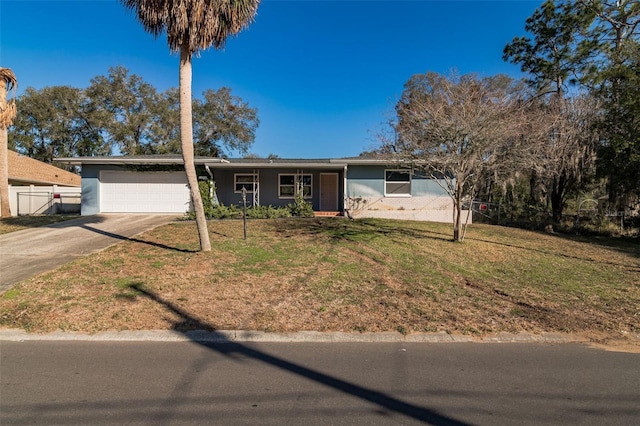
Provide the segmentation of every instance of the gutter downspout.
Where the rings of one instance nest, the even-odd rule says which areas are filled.
[[[215,188],[215,183],[213,173],[208,165],[204,164],[206,170],[210,177],[209,184],[209,193],[210,199],[214,207],[220,205],[217,195],[217,191],[213,189]],[[230,163],[227,159],[218,159],[217,163]]]
[[[205,168],[211,179],[212,181],[213,179],[213,174],[209,166],[205,164]]]
[[[208,165],[205,164],[205,169],[209,175],[210,177],[208,184],[209,182],[209,199],[210,199],[213,206],[215,206],[219,205],[217,198],[216,192],[214,190],[215,183],[213,179],[213,173]]]

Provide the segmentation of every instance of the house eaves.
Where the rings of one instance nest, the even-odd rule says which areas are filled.
[[[341,169],[350,165],[377,165],[410,166],[419,164],[414,160],[397,159],[391,158],[385,159],[357,158],[303,159],[228,159],[208,157],[194,157],[195,164],[207,166],[213,168],[246,169],[269,168],[323,169]],[[84,164],[89,165],[183,165],[183,158],[179,155],[142,155],[140,156],[112,156],[56,158],[55,161],[67,164],[79,166]]]
[[[262,160],[254,160],[248,161],[244,159],[231,159],[227,162],[223,163],[211,163],[206,165],[214,169],[253,169],[276,168],[280,169],[284,168],[291,169],[340,169],[344,168],[345,164],[339,164],[333,163],[328,159],[311,160],[299,159],[284,159]]]
[[[403,165],[408,166],[415,165],[417,162],[414,160],[398,159],[390,158],[386,159],[372,158],[338,158],[329,160],[333,163],[345,165],[389,165],[398,166]]]
[[[150,155],[148,156],[107,156],[85,157],[75,157],[57,158],[53,161],[77,166],[86,165],[181,165],[185,163],[180,155]],[[195,157],[194,161],[196,165],[207,165],[218,164],[227,162],[227,160],[221,158],[201,157]]]

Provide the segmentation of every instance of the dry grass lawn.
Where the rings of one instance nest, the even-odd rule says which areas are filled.
[[[28,228],[44,226],[80,217],[76,215],[32,215],[30,216],[19,216],[0,219],[0,234],[4,234]]]
[[[502,332],[574,332],[595,341],[618,340],[640,335],[640,248],[638,241],[553,235],[486,225],[472,225],[464,243],[452,243],[448,225],[418,222],[318,219],[250,220],[248,240],[242,240],[242,221],[211,221],[209,225],[214,249],[211,253],[199,253],[195,223],[175,222],[16,285],[0,297],[0,327],[22,328],[32,332],[167,329],[236,329],[276,331],[354,331],[445,332],[480,335]]]

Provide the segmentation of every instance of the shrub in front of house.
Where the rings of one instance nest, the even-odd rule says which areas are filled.
[[[205,206],[205,215],[207,219],[238,219],[242,218],[242,210],[233,205],[227,206],[221,205],[216,206]],[[195,211],[191,211],[186,214],[186,220],[195,220]]]
[[[266,206],[259,205],[247,209],[247,217],[253,219],[270,219],[291,217],[291,214],[288,208],[284,207],[274,207],[270,205]]]
[[[304,200],[303,191],[299,191],[295,197],[294,202],[287,205],[289,211],[293,217],[314,217],[314,212],[311,204]]]
[[[292,202],[284,207],[265,206],[261,205],[247,208],[247,218],[254,219],[270,219],[294,217],[314,217],[313,208],[304,198],[301,190]],[[204,181],[199,181],[199,189],[203,202],[206,219],[242,219],[242,208],[235,205],[230,205],[214,204],[211,194],[215,191],[215,187],[211,188],[208,182]],[[186,219],[191,220],[195,220],[195,212],[187,212]]]
[[[295,203],[291,203],[285,207],[275,207],[270,205],[266,206],[256,206],[247,208],[247,218],[252,219],[272,219],[296,217],[313,217],[314,215],[311,205],[305,202],[304,204]],[[213,206],[209,205],[205,207],[205,217],[210,220],[219,219],[241,219],[243,214],[242,209],[233,204],[228,206],[222,205]],[[195,212],[191,211],[186,214],[186,220],[195,220]]]

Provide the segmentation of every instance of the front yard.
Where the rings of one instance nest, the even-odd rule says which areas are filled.
[[[68,220],[74,219],[80,217],[77,215],[32,215],[28,216],[19,216],[0,219],[0,235],[25,229],[35,227],[44,226]]]
[[[280,331],[354,331],[445,332],[480,335],[502,332],[564,332],[580,334],[598,342],[640,334],[640,245],[631,240],[554,235],[486,225],[472,225],[463,244],[451,242],[449,225],[418,222],[317,218],[307,219],[250,220],[247,241],[243,240],[242,221],[211,221],[209,225],[214,250],[210,253],[196,252],[198,245],[194,222],[175,222],[17,285],[0,297],[0,327],[21,328],[34,332],[169,329],[234,329]]]

